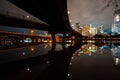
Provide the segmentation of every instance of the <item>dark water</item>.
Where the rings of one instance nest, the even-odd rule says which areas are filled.
[[[116,79],[120,80],[120,45],[116,44],[107,45],[107,44],[96,45],[94,44],[84,44],[71,46],[70,44],[63,45],[61,44],[57,44],[53,46],[50,44],[39,44],[41,45],[37,45],[24,47],[0,51],[0,80],[116,80]]]

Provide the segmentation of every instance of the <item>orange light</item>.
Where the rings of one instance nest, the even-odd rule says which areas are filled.
[[[30,33],[34,33],[36,31],[32,29],[31,31],[30,29]]]
[[[49,40],[50,44],[52,41],[53,40]]]
[[[32,46],[31,49],[31,51],[34,51],[35,50]]]

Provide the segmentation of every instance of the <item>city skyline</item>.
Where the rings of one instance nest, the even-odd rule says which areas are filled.
[[[105,29],[109,29],[110,31],[111,27],[111,26],[113,22],[114,18],[113,13],[114,15],[114,6],[110,6],[106,8],[103,10],[101,10],[105,7],[108,2],[109,1],[101,0],[68,0],[68,10],[70,11],[69,18],[71,20],[71,24],[74,24],[80,22],[80,24],[91,24],[95,27],[100,27],[100,25],[103,25]]]

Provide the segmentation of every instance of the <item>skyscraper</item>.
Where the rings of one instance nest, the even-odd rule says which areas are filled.
[[[100,27],[100,34],[103,34],[104,32],[104,28],[102,24]]]
[[[112,34],[120,34],[120,9],[116,11],[115,10],[114,17],[114,22],[111,27],[111,30]]]

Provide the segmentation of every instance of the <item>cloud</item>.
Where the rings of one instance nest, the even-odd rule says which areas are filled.
[[[102,9],[107,3],[107,0],[68,0],[68,10],[70,10],[71,14],[69,16],[72,21],[72,23],[75,23],[80,22],[82,24],[93,24],[95,26],[102,24],[105,25],[110,25],[112,23],[113,19],[113,12],[112,7],[106,8],[103,12]],[[107,26],[105,27],[109,27],[111,26]]]

